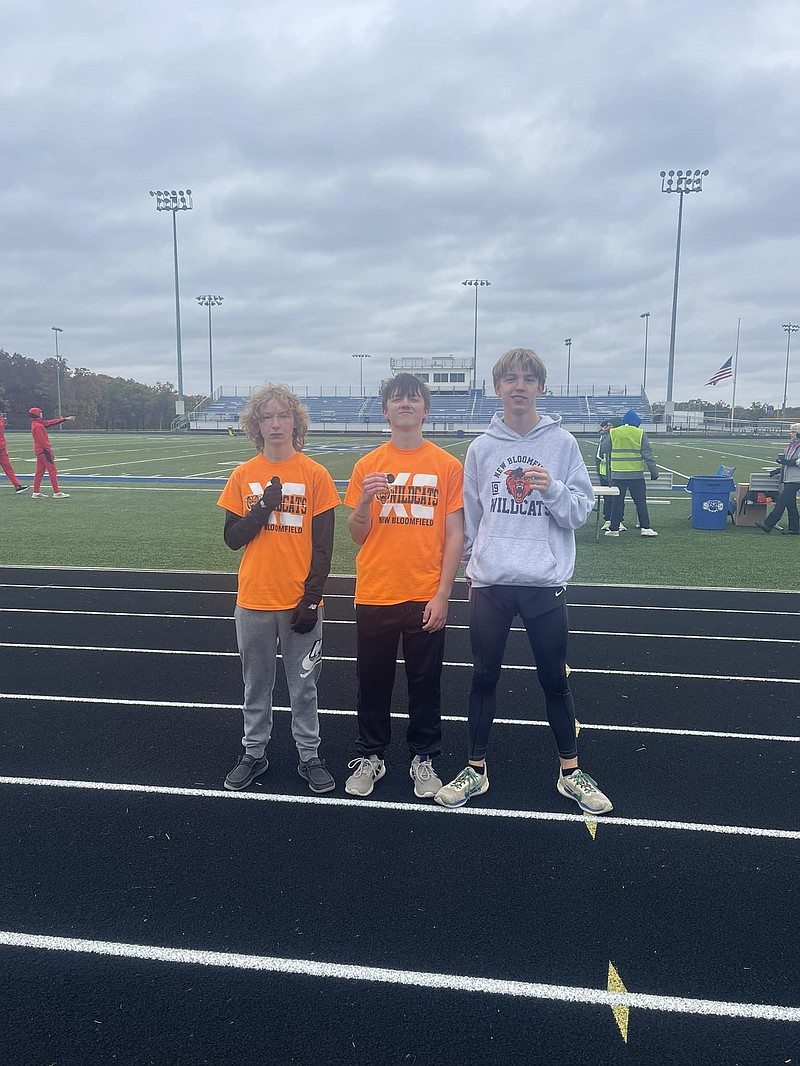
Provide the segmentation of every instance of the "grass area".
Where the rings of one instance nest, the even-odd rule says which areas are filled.
[[[65,482],[63,488],[72,495],[68,501],[31,500],[28,494],[15,495],[6,481],[0,481],[0,523],[3,564],[18,564],[235,571],[238,557],[225,546],[221,536],[223,517],[215,502],[220,488],[204,485],[154,486],[135,483]],[[729,525],[719,532],[691,528],[689,494],[653,495],[651,522],[661,535],[656,539],[641,538],[633,528],[635,513],[629,501],[625,509],[629,531],[618,538],[594,538],[594,518],[577,534],[578,556],[574,580],[583,582],[800,589],[798,540],[778,535],[766,537],[758,529]],[[250,444],[241,438],[158,435],[85,435],[66,433],[52,435],[60,473],[87,475],[226,477],[234,466],[253,455]],[[714,474],[719,465],[736,466],[735,481],[747,481],[750,473],[772,468],[780,442],[743,439],[714,441],[687,438],[653,440],[658,465],[673,471],[678,486],[691,474]],[[370,439],[311,438],[306,451],[329,469],[336,480],[345,480],[361,453],[386,437]],[[346,528],[347,508],[338,509],[333,573],[354,574],[355,550]],[[9,453],[22,481],[31,481],[30,442],[28,435],[10,434]],[[436,440],[462,460],[469,441]],[[580,442],[587,463],[593,464],[594,441]]]

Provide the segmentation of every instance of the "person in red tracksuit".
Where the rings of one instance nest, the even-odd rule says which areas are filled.
[[[53,498],[68,498],[69,495],[59,489],[53,451],[46,428],[68,421],[74,420],[74,416],[43,420],[41,408],[35,407],[30,409],[31,420],[31,430],[36,458],[36,467],[33,486],[32,498],[45,498],[46,494],[39,491],[44,472],[48,473],[53,489]]]
[[[17,478],[14,471],[9,458],[5,437],[5,428],[4,415],[0,412],[0,465],[14,487],[15,493],[21,493],[27,491],[29,485],[22,485]]]

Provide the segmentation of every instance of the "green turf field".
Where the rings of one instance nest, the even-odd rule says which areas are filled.
[[[15,495],[5,477],[0,482],[0,561],[5,564],[55,565],[235,571],[238,557],[225,546],[221,535],[223,515],[215,503],[219,487],[201,484],[147,484],[133,480],[138,477],[225,478],[236,465],[254,454],[247,440],[222,436],[81,434],[55,431],[51,434],[60,475],[120,476],[124,482],[63,482],[70,500],[31,500],[29,494]],[[583,582],[796,589],[800,587],[800,546],[797,538],[763,535],[758,529],[728,526],[722,531],[694,530],[690,523],[690,496],[684,492],[652,496],[651,521],[661,536],[648,541],[633,530],[634,512],[629,500],[626,505],[627,534],[594,542],[594,516],[577,535],[578,557],[574,580]],[[746,439],[712,441],[688,438],[652,440],[658,465],[673,472],[675,485],[683,485],[691,474],[714,474],[720,465],[736,466],[735,481],[747,481],[751,473],[771,469],[784,442]],[[324,464],[338,481],[347,478],[357,457],[387,438],[377,435],[371,438],[312,437],[305,451]],[[333,573],[354,574],[355,550],[346,530],[346,508],[338,510]],[[29,434],[8,434],[9,454],[21,481],[30,483],[34,466]],[[469,440],[437,439],[438,443],[463,460]],[[580,441],[587,463],[593,467],[594,441]]]

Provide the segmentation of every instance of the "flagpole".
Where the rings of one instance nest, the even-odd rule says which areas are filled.
[[[731,435],[733,436],[734,421],[735,415],[735,404],[739,346],[741,318],[738,318],[737,323],[736,343],[734,357],[733,376],[732,380],[733,384],[731,411]]]

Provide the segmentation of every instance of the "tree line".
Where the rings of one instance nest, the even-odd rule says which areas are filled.
[[[153,386],[124,378],[95,373],[83,367],[71,369],[62,358],[60,368],[61,407],[63,415],[75,415],[75,428],[86,430],[126,431],[169,430],[175,415],[176,390],[171,382],[158,382]],[[41,407],[45,418],[58,417],[58,382],[56,358],[52,357],[40,362],[16,353],[12,354],[0,349],[0,410],[5,411],[8,430],[28,428],[30,407]],[[202,401],[203,396],[185,396],[186,410],[190,411]]]

